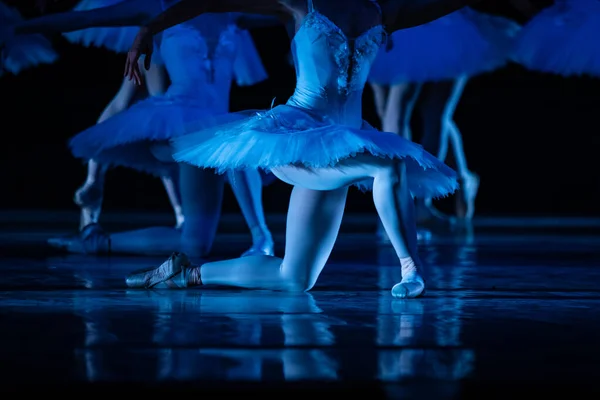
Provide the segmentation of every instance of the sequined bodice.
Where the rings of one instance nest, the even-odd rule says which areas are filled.
[[[238,49],[239,36],[240,32],[232,14],[204,14],[191,20],[166,30],[163,34],[160,43],[160,51],[171,82],[167,95],[186,96],[196,103],[203,102],[208,107],[218,108],[226,111],[229,106],[229,95],[234,73],[234,62]]]
[[[383,25],[377,25],[355,38],[350,38],[335,24],[328,18],[314,9],[309,9],[309,13],[304,18],[292,42],[292,48],[297,78],[296,90],[287,104],[317,112],[335,123],[349,126],[358,127],[362,125],[362,94],[371,65],[385,37]]]

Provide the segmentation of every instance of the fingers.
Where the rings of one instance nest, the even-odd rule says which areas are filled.
[[[139,53],[135,51],[130,50],[126,59],[124,74],[130,81],[134,81],[138,86],[142,84],[142,75],[138,65]]]

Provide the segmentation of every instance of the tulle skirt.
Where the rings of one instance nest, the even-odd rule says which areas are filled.
[[[600,22],[600,2],[596,0],[567,0],[558,2],[553,6],[545,9],[524,26],[517,38],[514,54],[514,60],[529,69],[569,76],[587,74],[595,76],[600,76]]]
[[[178,161],[206,168],[213,168],[222,173],[232,169],[248,169],[257,168],[267,170],[282,166],[299,165],[314,168],[332,167],[341,161],[362,153],[368,153],[381,158],[406,160],[410,190],[416,197],[443,197],[458,189],[455,172],[421,147],[393,133],[381,132],[364,123],[360,129],[334,124],[317,115],[293,106],[281,105],[267,111],[246,111],[233,114],[244,118],[176,138],[172,142],[175,151],[174,158]],[[355,184],[362,190],[368,190],[372,185],[372,179]]]
[[[130,26],[128,27],[96,27],[65,33],[62,34],[69,42],[89,47],[103,47],[109,50],[119,53],[126,53],[130,48],[139,30],[139,26]],[[121,2],[124,0],[83,0],[73,9],[76,11],[82,11],[105,7],[113,5]],[[162,65],[159,51],[154,51],[152,58],[152,64]]]
[[[392,85],[407,82],[429,82],[455,79],[464,75],[470,76],[494,70],[505,65],[509,60],[514,40],[520,28],[518,24],[505,18],[490,15],[465,8],[426,24],[408,29],[397,31],[388,38],[390,42],[382,47],[370,71],[369,82],[384,85]]]
[[[49,64],[54,62],[58,59],[58,55],[53,49],[51,44],[43,35],[16,35],[9,40],[1,51],[0,77],[5,72],[17,74],[24,69],[33,67],[42,64]],[[11,8],[0,2],[0,25],[4,25],[13,24],[23,20],[16,9]],[[0,44],[4,41],[0,38]]]
[[[218,119],[217,115],[227,116],[226,110],[215,110],[206,106],[206,100],[190,97],[165,95],[147,98],[135,104],[128,109],[101,123],[95,125],[80,133],[71,139],[70,146],[74,156],[86,160],[93,159],[108,166],[123,166],[158,175],[175,166],[159,161],[153,154],[152,147],[161,143],[167,143],[171,139],[185,134],[193,130],[209,127],[223,119]]]
[[[219,124],[241,119],[243,117],[235,113],[228,113],[224,110],[216,110],[206,107],[206,100],[167,95],[152,97],[137,103],[128,109],[101,123],[95,125],[72,138],[70,142],[71,151],[75,157],[85,160],[93,159],[98,162],[109,167],[123,166],[158,176],[162,176],[173,173],[177,166],[175,162],[164,162],[155,157],[157,145],[168,146],[170,140],[195,131],[209,128]],[[275,181],[275,177],[271,174],[261,170],[263,184],[267,185]]]

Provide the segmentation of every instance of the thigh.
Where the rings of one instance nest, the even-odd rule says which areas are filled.
[[[278,167],[271,170],[274,175],[281,180],[291,185],[318,191],[325,191],[334,190],[346,187],[364,180],[373,178],[380,169],[390,166],[393,162],[388,159],[379,158],[367,153],[364,153],[359,155],[342,160],[332,167],[318,168],[314,168],[298,165]]]

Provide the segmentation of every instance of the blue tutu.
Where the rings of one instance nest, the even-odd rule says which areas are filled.
[[[562,0],[541,12],[528,23],[524,27],[517,38],[513,59],[527,68],[538,71],[570,76],[586,74],[600,77],[600,46],[597,41],[600,36],[600,2],[596,0]]]
[[[434,21],[420,26],[395,32],[388,38],[391,42],[381,48],[371,68],[368,82],[385,85],[392,85],[407,82],[429,82],[455,79],[464,75],[470,76],[494,70],[503,66],[508,62],[515,38],[520,28],[518,24],[505,18],[490,15],[465,8]]]
[[[5,72],[14,74],[18,74],[21,70],[43,64],[49,64],[54,62],[58,59],[58,55],[53,49],[51,44],[44,36],[35,34],[36,35],[16,35],[4,44],[1,55],[1,60],[0,76]],[[11,8],[0,2],[0,25],[7,26],[20,22],[22,18],[16,9]]]
[[[91,28],[65,33],[62,34],[69,42],[82,45],[88,47],[103,47],[109,50],[119,53],[126,53],[130,48],[139,30],[139,26],[131,26],[129,27],[99,27]],[[73,9],[76,11],[83,11],[106,7],[122,2],[124,0],[83,0]],[[155,51],[151,62],[158,65],[162,64],[159,52]]]
[[[246,111],[234,114],[245,118],[183,136],[172,141],[175,160],[206,168],[213,168],[222,173],[232,169],[245,169],[258,168],[266,170],[289,165],[301,165],[314,168],[331,167],[343,160],[362,153],[368,153],[383,158],[402,159],[406,161],[410,189],[414,196],[435,197],[445,196],[457,190],[456,173],[425,150],[421,146],[392,133],[380,132],[364,122],[362,128],[356,129],[334,123],[296,107],[287,105],[280,105],[268,111]],[[369,190],[373,179],[355,184],[362,190]]]
[[[73,156],[86,160],[93,159],[107,166],[123,166],[156,175],[161,175],[174,166],[158,161],[152,152],[152,146],[187,133],[192,129],[201,129],[223,121],[227,114],[222,112],[222,118],[201,99],[166,95],[152,97],[138,102],[126,110],[101,123],[95,125],[73,137],[69,143]]]

